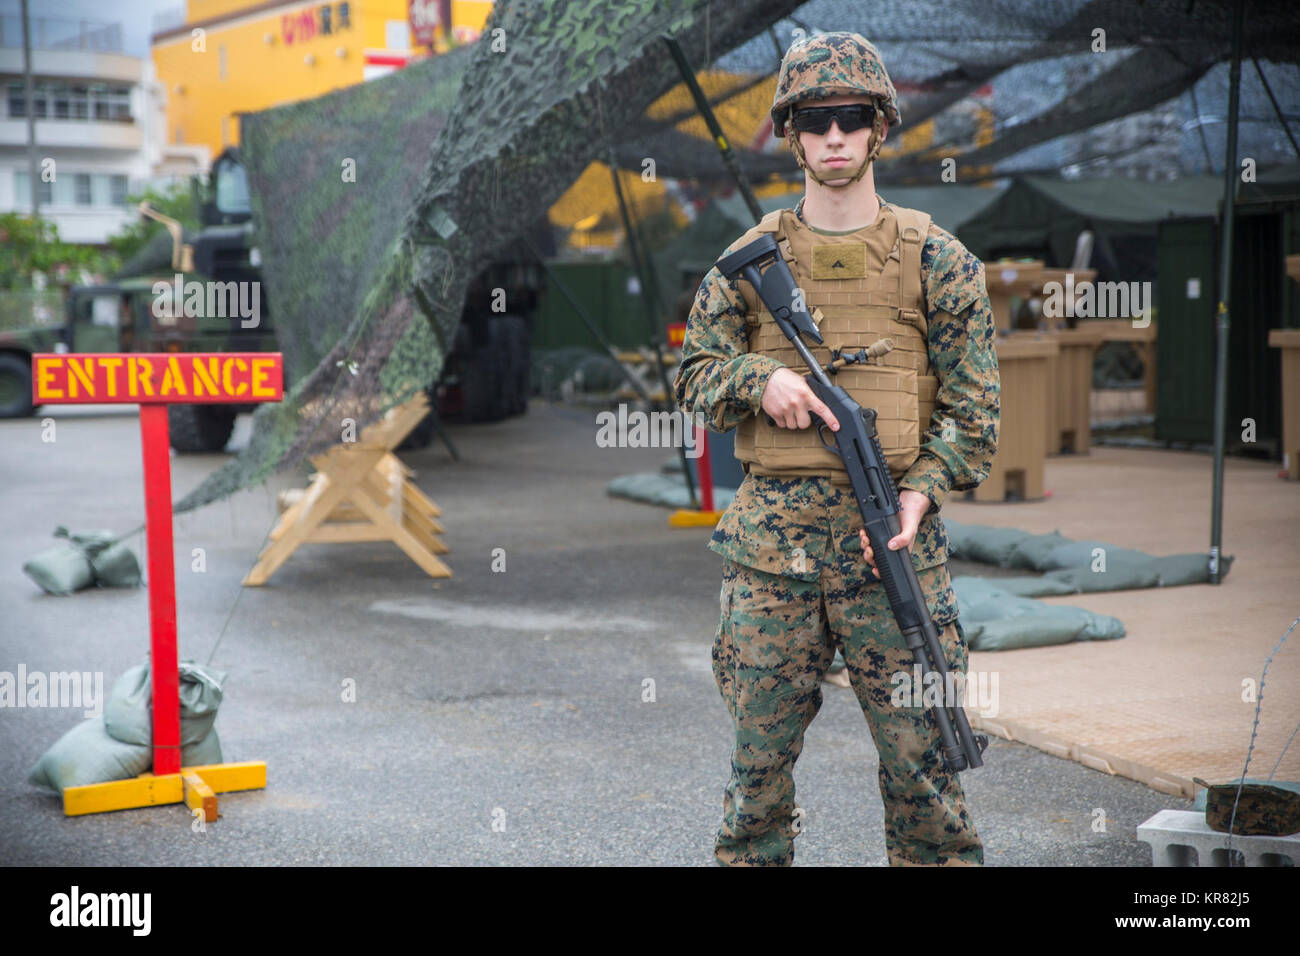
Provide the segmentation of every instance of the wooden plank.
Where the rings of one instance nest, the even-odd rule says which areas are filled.
[[[440,517],[442,513],[441,509],[431,500],[424,495],[413,483],[408,481],[404,486],[404,498],[420,510],[433,517]]]
[[[317,484],[318,475],[313,478],[307,489],[292,489],[295,497],[286,501],[280,517],[270,535],[270,539],[274,541],[283,536],[287,531],[299,518],[308,505],[307,497],[312,487]]]
[[[209,785],[194,770],[183,770],[181,774],[183,787],[184,802],[190,810],[192,816],[196,810],[202,810],[204,822],[216,822],[218,815],[218,805],[216,795]]]
[[[380,507],[365,494],[361,493],[353,496],[352,500],[357,503],[380,528],[388,532],[392,540],[431,576],[440,578],[453,576],[451,570],[403,528],[394,522],[386,510]]]
[[[260,555],[256,564],[243,581],[244,586],[261,586],[274,573],[328,516],[335,506],[346,497],[352,487],[376,462],[383,452],[360,450],[341,462],[336,472],[323,476],[317,485],[321,490],[284,535],[267,546]]]
[[[402,525],[409,534],[431,553],[446,553],[449,549],[435,536],[419,525],[404,521]]]
[[[211,790],[217,793],[266,788],[266,761],[248,761],[210,765],[199,765],[182,768],[183,771],[191,771],[197,774]]]
[[[358,488],[364,488],[370,499],[389,512],[392,517],[396,520],[400,513],[400,505],[401,501],[400,487],[395,495],[389,479],[375,471],[371,471],[357,483]]]
[[[419,528],[433,538],[444,532],[442,526],[435,520],[417,511],[408,508],[404,512],[404,519],[406,526]]]
[[[330,513],[326,521],[321,527],[327,527],[332,524],[362,521],[368,520],[361,511],[348,501],[344,501],[335,507]],[[319,533],[319,528],[309,540],[316,540],[315,534]]]
[[[435,536],[444,530],[420,504],[421,500],[428,503],[430,509],[440,514],[440,510],[425,498],[410,480],[399,479],[400,461],[389,454],[377,468],[386,469],[390,477],[390,483],[386,488],[379,481],[368,481],[366,487],[373,501],[378,505],[386,507],[395,522],[400,524],[433,553],[447,553],[449,549]]]
[[[70,816],[166,804],[181,803],[184,797],[181,773],[158,776],[146,774],[125,780],[106,782],[66,788],[63,792],[64,809],[65,815]]]
[[[388,534],[377,528],[370,520],[349,522],[330,522],[322,525],[314,531],[310,539],[310,543],[357,543],[389,540]]]

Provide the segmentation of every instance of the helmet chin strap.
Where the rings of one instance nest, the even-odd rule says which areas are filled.
[[[787,118],[785,125],[786,139],[795,155],[799,166],[815,181],[824,187],[835,189],[849,187],[858,181],[878,155],[883,145],[884,129],[884,121],[883,110],[878,108],[874,116],[872,132],[868,142],[868,153],[866,159],[847,182],[829,183],[815,172],[807,161],[798,132],[793,129],[791,120]]]

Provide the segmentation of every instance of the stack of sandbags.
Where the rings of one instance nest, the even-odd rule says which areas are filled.
[[[128,670],[115,683],[101,715],[88,718],[67,732],[40,758],[28,777],[30,783],[61,792],[67,787],[132,778],[152,768],[152,724],[150,665],[142,664]],[[182,767],[222,763],[220,742],[214,726],[226,675],[187,661],[179,664]]]
[[[1209,559],[1205,553],[1188,553],[1159,557],[1097,541],[1074,541],[1055,532],[1035,535],[1018,529],[965,524],[945,519],[951,557],[996,565],[1003,568],[1042,572],[1041,576],[999,578],[998,586],[1014,595],[1040,597],[1089,592],[1175,586],[1209,582]],[[1221,574],[1226,575],[1233,561],[1230,555],[1221,559]]]
[[[140,566],[134,553],[119,540],[113,532],[104,530],[72,535],[65,527],[59,526],[53,536],[66,539],[23,564],[23,570],[49,594],[66,595],[91,586],[108,587],[138,587],[141,582]]]

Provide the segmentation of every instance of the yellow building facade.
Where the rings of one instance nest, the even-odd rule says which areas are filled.
[[[166,90],[168,140],[175,144],[206,144],[214,155],[239,142],[238,115],[317,96],[398,69],[413,57],[430,54],[430,47],[416,48],[410,25],[411,0],[291,0],[284,2],[249,0],[188,0],[184,23],[153,35],[152,53],[159,80]],[[417,5],[450,11],[450,29],[435,40],[433,54],[477,38],[493,6],[490,0],[420,1]]]

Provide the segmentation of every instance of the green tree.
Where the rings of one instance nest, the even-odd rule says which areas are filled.
[[[36,220],[13,212],[0,215],[0,290],[25,290],[33,287],[33,273],[42,272],[49,282],[68,285],[78,283],[81,270],[103,273],[112,267],[112,259],[96,247],[67,243],[60,239],[55,224],[47,220]]]

